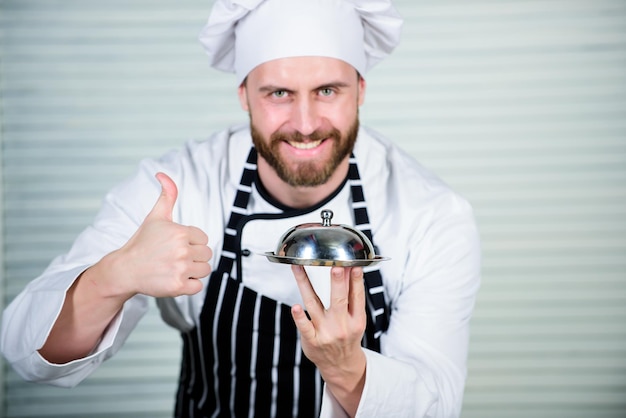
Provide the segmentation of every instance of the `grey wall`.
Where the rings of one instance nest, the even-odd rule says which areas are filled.
[[[473,323],[464,417],[626,417],[626,3],[622,0],[439,0],[397,0],[396,5],[406,19],[403,42],[394,55],[370,73],[362,121],[389,136],[467,197],[475,207],[484,247],[484,274]],[[201,138],[230,123],[247,120],[237,104],[233,77],[210,70],[195,36],[208,16],[210,1],[175,0],[6,0],[0,3],[0,132],[3,186],[1,228],[2,291],[7,303],[58,254],[68,248],[75,235],[90,222],[106,190],[131,173],[140,158],[157,156],[191,138]],[[4,417],[52,417],[171,416],[178,370],[179,338],[161,322],[153,309],[120,353],[76,389],[65,390],[24,383],[9,369],[4,375]]]

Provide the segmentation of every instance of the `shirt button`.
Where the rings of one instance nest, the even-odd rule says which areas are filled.
[[[241,251],[241,255],[245,257],[247,257],[251,255],[251,251],[248,249],[244,249]]]

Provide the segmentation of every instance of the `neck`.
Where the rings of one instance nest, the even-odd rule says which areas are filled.
[[[259,155],[257,165],[258,175],[266,190],[272,197],[282,204],[291,208],[300,209],[313,206],[321,202],[333,193],[343,182],[348,173],[349,163],[349,157],[346,157],[337,168],[327,182],[321,185],[312,187],[303,187],[291,186],[280,179],[272,167]]]

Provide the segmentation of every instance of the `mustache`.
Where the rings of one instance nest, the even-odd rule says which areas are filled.
[[[286,142],[302,142],[324,140],[322,139],[331,138],[338,139],[342,136],[338,129],[331,129],[329,130],[317,130],[308,135],[304,135],[297,131],[292,132],[288,133],[284,132],[275,132],[271,134],[270,139],[272,143],[285,141]]]

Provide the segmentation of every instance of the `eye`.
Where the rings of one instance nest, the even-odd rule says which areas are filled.
[[[272,91],[272,95],[276,98],[283,98],[287,96],[287,91],[283,90],[277,90],[273,92]]]
[[[328,97],[329,96],[330,96],[334,93],[333,89],[329,88],[321,88],[319,91],[320,95]]]

